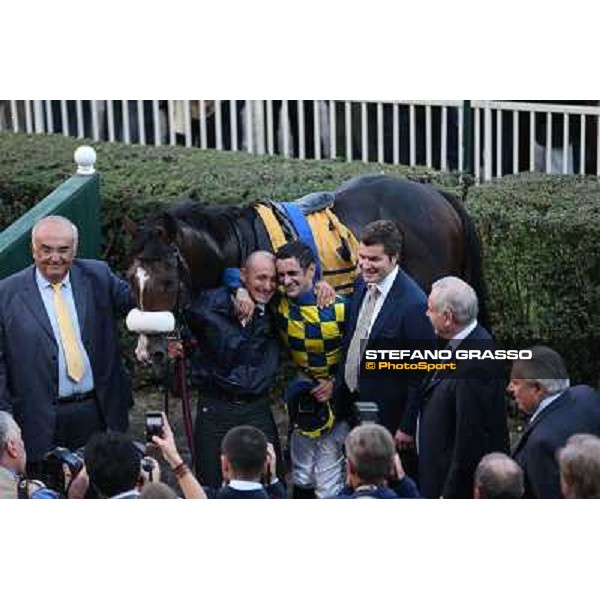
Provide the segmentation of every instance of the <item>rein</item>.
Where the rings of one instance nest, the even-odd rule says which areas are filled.
[[[189,265],[178,246],[173,245],[173,249],[177,262],[179,281],[175,305],[173,311],[176,325],[173,333],[167,337],[168,342],[180,342],[183,356],[177,356],[174,360],[174,385],[177,395],[181,398],[184,429],[187,442],[191,457],[192,466],[196,465],[195,448],[193,434],[193,427],[189,389],[187,383],[186,356],[189,349],[194,345],[190,342],[185,344],[181,333],[185,323],[182,301],[186,287],[189,295],[192,285],[191,271]],[[170,372],[166,369],[164,379],[164,412],[168,415],[170,379]]]

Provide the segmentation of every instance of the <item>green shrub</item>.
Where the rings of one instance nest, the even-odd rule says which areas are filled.
[[[565,357],[573,380],[597,384],[600,376],[599,342],[600,338],[600,253],[597,248],[600,237],[600,183],[594,178],[525,174],[511,177],[469,189],[467,207],[477,224],[484,250],[483,262],[488,287],[489,309],[494,332],[499,339],[525,343],[538,340],[554,346]]]
[[[55,135],[0,134],[0,197],[5,199],[4,206],[0,207],[0,227],[4,227],[37,201],[46,195],[74,172],[73,152],[82,144],[91,144],[97,150],[97,168],[102,178],[104,257],[121,271],[126,240],[121,224],[124,215],[136,220],[162,208],[185,196],[226,204],[244,203],[259,199],[290,200],[315,191],[332,191],[345,181],[360,174],[378,171],[427,179],[446,189],[455,190],[458,183],[457,175],[440,173],[422,168],[354,163],[329,160],[293,160],[272,156],[258,156],[240,152],[223,152],[180,147],[131,146],[119,143],[101,143]]]
[[[468,188],[467,208],[475,221],[484,245],[484,270],[488,286],[489,308],[494,332],[499,339],[527,343],[536,338],[558,345],[565,357],[574,380],[597,384],[600,373],[598,343],[600,334],[600,254],[597,249],[600,236],[600,183],[594,178],[524,174]],[[0,212],[0,227],[4,227],[74,172],[73,152],[81,144],[90,143],[98,152],[97,167],[102,177],[104,257],[122,272],[127,241],[120,222],[125,214],[136,220],[168,205],[186,195],[218,203],[243,203],[266,197],[286,201],[318,190],[333,190],[343,182],[362,173],[382,171],[392,174],[430,179],[436,186],[459,192],[458,176],[417,168],[332,161],[304,161],[231,152],[219,152],[168,146],[156,147],[127,146],[119,143],[99,143],[53,135],[0,134],[0,198],[4,199]]]

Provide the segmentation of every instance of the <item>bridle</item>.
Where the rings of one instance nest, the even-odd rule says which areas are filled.
[[[169,343],[179,343],[184,355],[173,358],[173,370],[170,369],[168,350],[166,358],[167,362],[163,371],[162,378],[164,412],[168,417],[169,409],[169,391],[174,381],[181,397],[184,426],[186,437],[192,460],[192,464],[195,464],[195,446],[193,440],[193,426],[191,412],[191,404],[187,382],[186,356],[192,348],[194,344],[190,337],[183,333],[187,328],[185,322],[184,310],[187,299],[193,292],[192,277],[189,265],[176,243],[170,243],[172,253],[169,258],[175,257],[177,276],[177,291],[172,312],[175,318],[175,328],[172,333],[167,335],[167,349]],[[142,299],[140,290],[140,305]]]

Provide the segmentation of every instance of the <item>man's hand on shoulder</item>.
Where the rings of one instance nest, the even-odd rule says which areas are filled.
[[[255,309],[255,303],[247,290],[243,287],[238,287],[233,298],[234,311],[237,319],[244,323],[250,321]]]
[[[328,282],[324,280],[320,280],[315,284],[314,289],[317,304],[318,308],[323,308],[332,305],[335,301],[336,295],[335,290]]]

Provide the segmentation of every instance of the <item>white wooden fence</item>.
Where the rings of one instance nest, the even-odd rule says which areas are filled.
[[[472,171],[478,181],[522,171],[573,172],[600,175],[600,109],[597,100],[565,103],[488,101],[428,101],[294,100],[288,101],[266,100],[185,101],[165,100],[73,100],[6,100],[0,102],[0,130],[52,133],[102,140],[155,145],[167,144],[319,159],[325,158],[426,166],[442,170]]]

